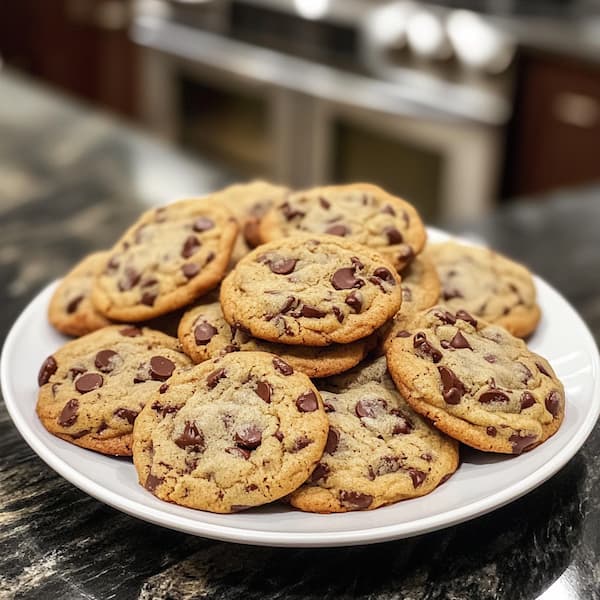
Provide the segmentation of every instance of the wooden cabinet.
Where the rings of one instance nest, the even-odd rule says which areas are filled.
[[[539,193],[558,188],[600,180],[600,64],[596,65],[568,59],[531,53],[523,56],[520,62],[514,121],[507,145],[507,167],[505,195],[510,196]]]
[[[132,0],[19,0],[0,3],[0,54],[5,62],[26,71],[74,94],[129,116],[135,116],[137,103],[136,48],[129,38],[128,31],[132,8]]]

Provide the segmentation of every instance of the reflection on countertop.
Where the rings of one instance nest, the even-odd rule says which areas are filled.
[[[306,597],[350,597],[434,599],[588,599],[599,598],[600,520],[600,435],[596,429],[582,450],[551,480],[512,504],[465,524],[416,538],[367,547],[320,550],[256,548],[210,541],[163,529],[131,518],[92,499],[55,474],[23,443],[2,405],[0,409],[0,536],[5,548],[0,559],[1,598],[143,598],[154,599]],[[198,163],[112,119],[88,111],[6,73],[0,73],[0,269],[3,308],[0,329],[4,337],[16,315],[46,282],[57,276],[86,252],[112,244],[117,235],[144,207],[187,193],[203,193],[223,185],[229,177],[205,163]],[[518,202],[505,211],[469,225],[468,232],[484,237],[490,244],[529,264],[563,292],[587,320],[598,340],[600,333],[600,242],[596,231],[600,218],[599,190],[565,192],[543,203]]]

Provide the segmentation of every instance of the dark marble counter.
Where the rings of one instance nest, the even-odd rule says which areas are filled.
[[[600,433],[597,427],[581,451],[552,480],[508,506],[463,525],[416,538],[367,547],[312,550],[256,548],[210,541],[152,526],[114,510],[90,498],[50,470],[24,443],[0,404],[0,598],[170,599],[215,598],[393,598],[411,600],[511,599],[580,600],[600,598]],[[0,301],[0,334],[3,339],[16,315],[45,283],[56,277],[81,256],[94,249],[106,247],[142,207],[191,192],[197,193],[220,187],[229,177],[210,165],[195,162],[122,124],[84,109],[0,71]],[[490,244],[525,262],[562,291],[583,315],[598,340],[600,333],[600,190],[557,194],[542,202],[517,203],[489,218],[469,225],[468,231],[486,238]]]

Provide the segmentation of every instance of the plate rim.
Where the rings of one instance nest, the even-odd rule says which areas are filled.
[[[555,288],[540,277],[533,274],[538,290],[545,287],[567,305],[581,328],[580,344],[590,351],[592,371],[590,376],[593,380],[592,396],[584,424],[551,460],[516,483],[483,499],[476,500],[454,509],[408,522],[343,531],[301,532],[267,531],[205,522],[193,517],[203,512],[189,509],[192,513],[189,517],[167,513],[157,508],[147,506],[113,492],[82,473],[51,451],[21,415],[17,400],[10,391],[9,357],[21,331],[43,297],[50,294],[58,280],[47,285],[31,299],[12,325],[6,337],[0,357],[0,382],[8,414],[22,437],[35,453],[52,469],[72,484],[97,500],[141,520],[186,533],[218,540],[243,544],[279,547],[329,547],[371,544],[421,535],[468,521],[497,509],[521,497],[542,484],[564,467],[579,451],[591,433],[600,415],[600,359],[593,335],[577,311]],[[445,231],[427,228],[447,236]],[[474,245],[469,239],[464,242]],[[326,519],[329,515],[319,515]]]

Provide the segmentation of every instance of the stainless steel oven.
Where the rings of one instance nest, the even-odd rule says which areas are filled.
[[[141,2],[132,36],[143,49],[143,113],[148,124],[163,135],[228,166],[239,177],[263,176],[300,188],[322,183],[366,180],[378,183],[414,202],[427,218],[471,216],[488,210],[495,200],[504,125],[509,115],[510,80],[505,74],[501,79],[457,70],[453,64],[394,57],[403,50],[378,41],[370,28],[390,3],[361,0],[217,0],[200,2]],[[317,5],[326,6],[326,12],[316,15]]]

